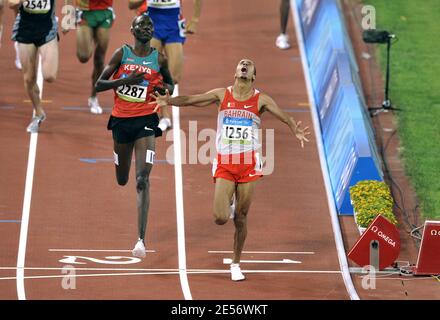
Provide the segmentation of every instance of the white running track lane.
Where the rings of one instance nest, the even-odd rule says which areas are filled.
[[[178,261],[180,281],[185,300],[192,300],[192,297],[187,276],[186,259],[185,236],[184,213],[183,191],[182,170],[181,145],[180,112],[179,107],[172,106],[173,128],[174,165],[175,175],[176,210],[178,246]],[[173,96],[177,96],[179,93],[178,86],[176,83]]]
[[[23,205],[20,232],[18,253],[17,262],[16,279],[17,295],[19,300],[26,300],[26,296],[24,282],[25,261],[28,231],[30,212],[32,193],[34,172],[38,137],[38,133],[30,133],[30,144],[28,158]],[[43,79],[41,67],[41,55],[39,57],[37,76],[37,84],[40,90],[40,99],[42,99],[43,87]]]
[[[319,155],[321,168],[323,176],[331,218],[332,225],[338,257],[344,283],[351,300],[360,300],[352,281],[349,269],[341,232],[339,221],[332,192],[330,180],[326,162],[322,138],[320,129],[319,118],[316,107],[316,102],[314,98],[305,49],[305,45],[303,35],[301,30],[299,13],[296,5],[295,0],[290,0],[291,7],[301,58],[306,85],[308,94],[315,133]]]

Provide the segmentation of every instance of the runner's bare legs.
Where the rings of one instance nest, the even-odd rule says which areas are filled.
[[[171,75],[173,79],[174,83],[179,83],[181,79],[182,72],[183,66],[183,48],[182,43],[169,43],[165,45],[164,50],[165,48],[165,53],[168,59],[168,64]]]
[[[24,85],[28,95],[32,103],[33,107],[35,111],[35,115],[41,117],[45,115],[43,108],[41,104],[40,95],[40,90],[36,82],[37,78],[38,56],[38,48],[33,44],[27,44],[19,43],[20,60],[22,65],[22,69],[24,77]]]
[[[164,51],[165,54],[168,60],[168,65],[171,76],[175,85],[180,82],[183,66],[183,47],[181,43],[171,43],[163,45],[161,41],[155,38],[151,39],[151,46],[155,48],[160,52]],[[171,127],[171,111],[169,106],[161,107],[161,119],[168,119],[169,123],[163,121],[158,125],[162,130]]]
[[[177,86],[180,82],[182,73],[183,65],[183,47],[182,43],[169,43],[164,46],[165,53],[168,59],[168,64],[170,73],[174,83]],[[171,114],[170,107],[168,106],[163,109],[162,114],[163,118],[171,119]]]
[[[96,28],[94,36],[96,47],[94,54],[94,66],[92,74],[92,82],[91,97],[96,97],[96,93],[95,84],[102,72],[104,68],[105,57],[108,47],[110,35],[110,28]]]
[[[246,238],[247,234],[247,218],[248,212],[250,208],[252,199],[257,181],[252,181],[254,182],[240,183],[237,185],[236,200],[236,204],[234,222],[235,227],[234,242],[234,257],[232,263],[239,263]]]
[[[91,94],[89,98],[88,103],[92,113],[97,114],[102,114],[102,108],[100,107],[96,97],[96,93],[95,84],[102,72],[104,67],[105,56],[108,46],[110,34],[110,29],[104,28],[98,28],[95,30],[87,25],[82,25],[77,30],[77,54],[78,60],[82,63],[87,63],[93,55],[94,59],[92,75],[92,81]]]
[[[91,57],[93,53],[93,29],[91,28],[87,25],[82,25],[80,26],[79,26],[76,33],[77,49],[77,56],[78,60],[82,63],[87,63]]]
[[[115,168],[116,178],[119,185],[123,186],[127,184],[129,179],[129,173],[131,165],[134,143],[129,143],[121,144],[114,141],[114,147],[115,159]]]
[[[236,203],[234,219],[234,224],[235,228],[233,249],[234,253],[233,259],[230,266],[231,270],[231,279],[234,281],[240,281],[245,279],[245,277],[242,273],[239,265],[242,252],[247,234],[247,216],[250,206],[256,183],[256,181],[247,183],[237,183],[221,178],[217,178],[216,183],[214,199],[214,215],[216,224],[221,225],[225,224],[229,219],[231,211],[231,200],[235,192],[236,195]]]
[[[228,222],[230,214],[231,199],[235,191],[236,186],[235,182],[220,178],[217,178],[215,184],[214,203],[213,207],[214,211],[215,224],[222,225]]]
[[[56,38],[51,41],[45,44],[39,48],[39,52],[41,56],[42,64],[42,71],[43,79],[47,82],[51,83],[55,81],[57,77],[58,72],[59,60],[59,52],[58,41]]]
[[[148,218],[148,213],[150,202],[150,196],[149,192],[150,186],[149,177],[154,163],[148,163],[149,159],[148,160],[147,150],[155,152],[155,136],[150,136],[141,138],[135,141],[136,172],[137,205],[138,207],[138,223],[139,239],[144,240]],[[154,158],[150,158],[151,161]]]

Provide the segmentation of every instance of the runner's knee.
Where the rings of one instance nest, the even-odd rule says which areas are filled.
[[[89,60],[91,56],[92,55],[81,53],[83,52],[77,52],[77,56],[78,60],[82,63],[87,63]]]
[[[104,55],[96,53],[94,56],[94,66],[99,69],[103,69],[104,67]]]
[[[36,77],[35,75],[25,74],[24,77],[24,83],[26,88],[30,88],[34,86],[36,83]]]
[[[138,175],[136,178],[136,188],[138,192],[141,192],[149,188],[149,177],[144,175]]]
[[[127,174],[127,176],[119,176],[118,174],[117,179],[117,181],[120,186],[125,186],[128,182],[129,178]]]
[[[49,83],[53,83],[56,79],[57,78],[56,74],[49,74],[44,76],[44,80]]]
[[[236,211],[236,214],[234,218],[234,223],[236,228],[238,229],[242,229],[246,226],[247,218],[247,213],[245,214],[239,211]]]
[[[223,225],[227,223],[228,221],[228,217],[224,218],[226,217],[221,217],[215,216],[215,223],[218,225]]]
[[[217,225],[222,225],[226,224],[229,219],[230,212],[222,209],[214,208],[214,220]]]

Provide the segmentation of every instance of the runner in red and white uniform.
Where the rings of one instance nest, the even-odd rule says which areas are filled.
[[[218,153],[213,165],[213,175],[216,182],[214,200],[214,210],[215,222],[220,225],[226,224],[233,210],[235,227],[234,244],[234,254],[231,266],[231,277],[233,281],[245,280],[245,278],[240,269],[239,263],[247,233],[247,217],[257,180],[262,176],[262,166],[260,156],[257,151],[260,147],[258,132],[260,128],[262,112],[267,111],[284,123],[288,125],[294,136],[299,139],[302,147],[309,134],[308,127],[302,129],[299,122],[297,122],[280,109],[272,98],[254,88],[253,83],[256,77],[256,71],[254,63],[248,59],[242,59],[237,66],[235,74],[235,81],[233,87],[215,89],[202,94],[187,96],[170,97],[169,93],[162,95],[155,93],[156,102],[159,108],[165,105],[205,107],[215,102],[219,107],[216,148]],[[232,207],[231,203],[234,195],[236,200]]]

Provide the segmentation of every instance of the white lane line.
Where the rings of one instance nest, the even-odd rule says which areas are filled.
[[[29,223],[31,202],[36,154],[38,138],[38,133],[30,133],[30,141],[28,158],[23,205],[21,223],[17,261],[16,281],[17,295],[19,300],[26,300],[24,281],[24,272],[26,252],[27,240]],[[37,84],[40,90],[40,99],[42,99],[43,87],[43,80],[41,68],[41,56],[39,56],[37,76]]]
[[[302,262],[289,259],[285,259],[281,260],[240,260],[240,263],[251,263],[270,264],[301,264]],[[232,263],[232,259],[226,258],[224,259],[223,260],[223,264],[230,264]]]
[[[66,270],[89,271],[161,271],[165,272],[170,271],[178,271],[178,269],[173,268],[169,269],[157,268],[159,269],[137,268],[99,268],[79,267],[67,266],[67,265],[63,267],[27,267],[23,268],[26,270],[37,271],[62,270]],[[0,270],[14,270],[17,268],[15,267],[0,267]]]
[[[327,167],[327,163],[325,157],[325,152],[320,127],[319,117],[314,96],[314,93],[305,48],[305,43],[300,23],[301,19],[298,10],[296,0],[290,0],[291,9],[292,11],[296,35],[301,57],[303,72],[305,79],[308,96],[310,103],[311,114],[313,122],[321,169],[325,186],[334,237],[339,262],[345,287],[351,300],[360,300],[353,283],[350,273],[339,222],[332,191],[330,177]]]
[[[178,260],[180,281],[185,300],[192,300],[192,297],[187,276],[186,261],[185,236],[184,213],[183,190],[182,168],[181,149],[180,111],[178,107],[172,106],[173,128],[174,165],[175,177],[176,208],[177,227],[178,247]],[[176,84],[174,89],[173,96],[177,96],[179,94],[178,85]]]
[[[129,249],[123,250],[125,249],[118,250],[120,249],[48,249],[49,252],[131,252],[133,251]],[[144,250],[147,252],[154,253],[157,251],[155,250]]]
[[[297,252],[277,251],[243,251],[242,254],[297,254],[312,255],[316,253],[314,252]],[[224,250],[226,251],[208,251],[208,253],[217,254],[232,254],[233,252],[234,251],[230,251]]]
[[[252,274],[263,274],[261,273],[270,274],[284,273],[299,274],[315,274],[322,275],[331,274],[329,275],[337,274],[341,274],[341,271],[323,270],[242,270],[243,273]],[[180,270],[175,269],[175,271],[155,272],[138,272],[116,273],[90,274],[81,274],[69,275],[69,277],[100,277],[123,276],[146,275],[176,275],[180,273]],[[231,272],[229,270],[201,269],[188,269],[187,273],[196,275],[197,274],[228,274]],[[67,276],[65,274],[63,275],[31,276],[26,276],[25,279],[43,279],[60,278],[64,278]],[[0,277],[0,280],[15,280],[17,277]]]

